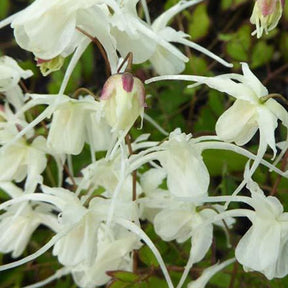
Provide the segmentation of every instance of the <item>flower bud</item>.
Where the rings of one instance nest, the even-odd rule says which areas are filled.
[[[106,120],[113,130],[123,130],[130,129],[133,124],[138,117],[139,116],[143,116],[145,104],[145,93],[144,86],[141,80],[133,76],[131,73],[125,72],[126,73],[112,75],[106,82],[104,85],[101,96],[101,100],[104,100],[104,111]]]
[[[56,57],[52,59],[46,60],[40,58],[36,58],[37,62],[37,66],[40,67],[40,70],[43,76],[46,76],[52,72],[59,70],[63,65],[64,64],[64,60],[65,58],[59,55],[59,56]]]
[[[282,15],[285,0],[256,0],[253,11],[250,21],[251,23],[256,25],[256,30],[251,34],[253,35],[257,34],[257,38],[260,38],[264,31],[267,35],[269,31],[270,31],[276,27]]]

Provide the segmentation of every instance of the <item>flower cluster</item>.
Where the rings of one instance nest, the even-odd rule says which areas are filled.
[[[0,22],[0,28],[11,24],[17,44],[22,48],[33,53],[43,75],[59,70],[68,56],[72,56],[58,94],[38,94],[23,90],[20,82],[34,75],[31,71],[23,69],[11,57],[0,56],[0,94],[4,96],[0,106],[0,187],[6,198],[0,205],[0,253],[11,253],[12,258],[22,258],[0,266],[0,271],[17,267],[35,259],[50,249],[62,267],[49,278],[27,287],[41,287],[69,273],[78,287],[92,288],[111,283],[112,271],[120,270],[137,272],[137,251],[147,244],[158,262],[168,287],[182,288],[191,269],[206,256],[213,242],[213,231],[217,226],[227,234],[239,217],[247,217],[252,225],[237,243],[235,250],[235,257],[213,265],[204,270],[201,276],[187,284],[187,288],[204,288],[212,276],[235,261],[239,262],[246,271],[258,271],[269,279],[285,277],[288,273],[288,261],[286,256],[288,236],[288,217],[280,201],[274,196],[266,196],[253,178],[255,170],[262,165],[288,179],[288,174],[263,158],[270,148],[278,162],[288,148],[287,140],[280,145],[276,144],[275,133],[279,119],[284,129],[288,130],[288,111],[274,99],[280,95],[270,93],[250,69],[247,63],[242,63],[242,74],[233,73],[210,77],[187,75],[165,75],[181,73],[189,59],[174,43],[178,43],[197,50],[228,67],[232,65],[189,39],[189,35],[168,25],[174,16],[203,0],[181,0],[151,22],[146,2],[135,0],[35,0],[30,6]],[[163,76],[147,79],[146,84],[161,80],[181,80],[197,82],[187,87],[192,88],[202,84],[232,96],[236,100],[218,119],[215,127],[216,135],[195,137],[176,128],[161,141],[150,140],[150,135],[144,134],[133,140],[129,134],[138,118],[145,120],[146,97],[145,84],[131,73],[131,64],[141,64],[149,60],[155,72]],[[202,154],[207,150],[228,150],[245,157],[247,161],[242,183],[229,195],[213,197],[209,189],[211,177]],[[87,93],[87,89],[77,97],[63,94],[78,60],[91,42],[97,43],[112,75],[107,79],[99,94]],[[177,284],[173,282],[161,254],[143,228],[148,221],[154,227],[155,233],[164,241],[191,242],[187,263]],[[257,38],[275,27],[282,13],[284,1],[257,1],[250,21],[256,24]],[[25,252],[34,233],[41,224],[51,231],[52,237],[44,246],[28,256]],[[74,156],[81,155],[86,148],[90,149],[91,159],[88,165],[79,168],[75,176]],[[254,154],[244,147],[258,131],[259,135],[258,151]],[[50,174],[49,165],[52,161],[57,175],[55,183],[46,183],[44,173]],[[231,202],[247,204],[245,209],[229,207]],[[139,4],[144,11],[145,19],[138,15]],[[249,195],[239,195],[245,188]]]

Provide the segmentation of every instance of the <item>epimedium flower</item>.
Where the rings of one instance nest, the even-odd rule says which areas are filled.
[[[46,141],[44,137],[38,136],[31,142],[33,143],[28,143],[23,137],[5,149],[0,151],[0,181],[13,181],[20,182],[27,177],[25,184],[25,190],[31,192],[35,190],[37,184],[42,183],[42,178],[41,174],[46,167],[47,160],[45,151]]]
[[[24,251],[32,235],[39,225],[43,224],[55,231],[58,226],[56,217],[51,212],[51,207],[44,203],[40,203],[33,205],[27,202],[23,202],[7,208],[6,212],[2,213],[0,219],[0,251],[3,253],[12,253],[12,258],[18,258]],[[28,191],[23,191],[14,184],[10,182],[0,182],[0,186],[10,197],[15,198],[20,197]]]
[[[177,197],[192,197],[196,199],[201,197],[207,194],[209,184],[210,180],[209,173],[203,161],[201,154],[201,150],[197,149],[197,145],[193,145],[191,142],[192,134],[187,135],[176,129],[174,132],[170,133],[169,140],[165,142],[161,145],[164,150],[163,152],[159,154],[158,158],[167,175],[167,185],[170,192]]]
[[[159,161],[167,176],[167,185],[169,192],[175,197],[182,198],[194,198],[196,204],[199,198],[200,199],[206,196],[210,180],[209,173],[203,161],[201,154],[204,148],[198,148],[198,143],[196,139],[193,139],[191,134],[185,135],[179,128],[169,134],[169,138],[160,145],[154,146],[131,158],[131,167],[137,166],[137,168],[145,163],[156,160]],[[157,173],[157,170],[153,169],[153,173]]]
[[[221,63],[226,66],[231,67],[231,65],[214,54],[197,44],[186,39],[189,35],[181,31],[178,31],[168,26],[168,22],[177,14],[183,10],[202,1],[203,0],[184,1],[180,1],[175,5],[162,14],[151,24],[141,20],[137,14],[136,5],[140,0],[123,1],[115,11],[111,18],[111,34],[115,37],[117,48],[122,56],[126,56],[128,52],[133,52],[133,59],[136,64],[149,60],[158,74],[173,74],[182,72],[185,68],[185,64],[189,59],[177,48],[171,43],[174,42],[188,46],[201,52]]]
[[[252,198],[249,205],[254,209],[254,213],[250,213],[248,217],[252,224],[252,225],[239,242],[236,248],[235,253],[236,258],[244,267],[244,271],[257,271],[262,273],[270,280],[274,278],[282,278],[288,274],[288,261],[287,263],[288,247],[287,237],[288,235],[288,213],[283,211],[283,206],[277,198],[273,196],[266,197],[263,192],[255,182],[250,181],[248,185]]]
[[[81,173],[83,176],[79,185],[77,192],[83,189],[87,189],[88,191],[87,196],[94,192],[98,188],[104,189],[103,196],[109,198],[113,197],[113,194],[121,178],[121,158],[118,154],[114,159],[110,159],[103,158],[96,161],[81,170]],[[125,179],[121,188],[118,198],[124,201],[132,201],[132,176],[128,175]],[[141,192],[141,186],[136,182],[136,191],[138,196]]]
[[[178,43],[196,50],[217,61],[223,65],[228,67],[232,67],[233,65],[227,62],[208,50],[201,46],[189,40],[190,35],[185,33],[182,31],[177,31],[173,28],[168,25],[172,18],[179,13],[190,6],[195,5],[203,1],[202,0],[198,1],[180,1],[169,9],[156,18],[152,23],[151,28],[156,35],[163,41],[165,41],[170,44],[171,42]],[[185,63],[189,60],[187,57],[183,58],[176,54],[172,49],[167,46],[161,45],[160,41],[156,46],[153,54],[149,59],[157,73],[161,75],[170,74],[177,74],[182,72],[185,67]],[[177,50],[184,56],[178,49]]]
[[[44,119],[52,116],[52,120],[47,139],[47,146],[55,151],[55,153],[63,153],[77,155],[82,151],[85,142],[91,144],[90,148],[93,152],[106,149],[112,136],[110,132],[111,128],[106,122],[102,113],[103,105],[91,96],[86,96],[75,99],[65,95],[52,95],[30,94],[26,96],[33,98],[22,108],[25,111],[37,105],[44,104],[48,105],[47,109],[42,114],[40,119]],[[25,129],[29,131],[34,123],[29,123]]]
[[[213,77],[192,76],[186,75],[172,76],[161,76],[150,79],[145,83],[149,83],[160,80],[181,80],[194,81],[200,84],[205,84],[212,88],[228,94],[237,99],[233,105],[221,115],[216,124],[216,133],[219,138],[227,142],[234,142],[238,145],[243,145],[250,141],[258,129],[260,132],[260,140],[263,143],[261,148],[266,147],[268,144],[276,155],[276,150],[274,130],[277,128],[277,119],[281,120],[284,126],[288,128],[288,113],[272,96],[276,94],[269,94],[268,90],[263,85],[250,70],[247,63],[242,63],[242,67],[243,75],[237,74],[226,74]]]
[[[0,22],[0,27],[10,24],[14,31],[16,41],[21,48],[32,52],[45,75],[60,68],[63,63],[63,58],[68,56],[76,50],[76,54],[70,70],[73,70],[77,61],[85,49],[91,41],[81,32],[77,30],[77,26],[99,40],[103,46],[106,52],[113,71],[115,72],[118,60],[113,38],[110,34],[110,27],[108,21],[109,11],[105,3],[107,2],[114,3],[114,1],[105,1],[91,0],[87,1],[69,0],[61,1],[53,0],[48,2],[44,0],[37,0],[25,9]]]
[[[285,0],[255,0],[255,3],[253,11],[250,20],[251,23],[256,25],[256,30],[251,34],[253,35],[257,34],[257,38],[260,38],[264,32],[265,33],[268,34],[268,32],[274,29],[277,25],[282,15],[285,2]]]
[[[59,262],[67,267],[72,274],[75,281],[81,287],[86,288],[93,287],[107,283],[110,278],[105,272],[117,269],[123,269],[132,270],[132,251],[141,247],[140,237],[132,231],[128,231],[123,225],[116,222],[120,219],[124,219],[133,226],[139,225],[137,207],[136,203],[131,201],[129,202],[118,201],[115,214],[112,223],[108,225],[106,222],[111,200],[98,197],[91,200],[88,207],[84,207],[82,199],[79,199],[74,193],[62,188],[51,188],[46,186],[42,186],[43,193],[36,193],[20,197],[11,202],[13,205],[7,208],[13,210],[20,206],[26,205],[28,200],[37,200],[33,205],[42,201],[52,204],[56,213],[58,213],[58,222],[55,226],[56,230],[56,235],[50,240],[51,244],[47,245],[43,249],[42,253],[53,245],[53,254],[58,257]],[[7,220],[3,225],[3,235],[13,235],[7,226]],[[29,226],[30,230],[25,235],[31,234],[35,229],[36,224]],[[28,218],[31,216],[37,224],[38,218],[28,214]],[[17,262],[25,263],[25,260],[21,260]],[[16,265],[17,261],[12,266],[8,264],[9,267]],[[75,250],[75,254],[70,252]]]

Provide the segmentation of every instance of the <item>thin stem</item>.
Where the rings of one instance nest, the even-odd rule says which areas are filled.
[[[88,89],[83,87],[81,87],[77,89],[73,94],[72,98],[78,98],[78,97],[82,92],[87,93],[87,94],[92,96],[94,99],[98,100],[99,97],[98,97],[92,92]]]
[[[131,72],[132,68],[133,58],[133,53],[131,52],[129,52],[124,59],[120,65],[117,71],[117,73],[121,73],[120,72],[124,64],[127,62],[127,66],[125,70],[125,72]]]
[[[94,37],[85,31],[81,28],[77,26],[76,29],[83,34],[89,38],[92,42],[96,44],[101,54],[105,61],[106,65],[106,69],[107,75],[111,75],[111,71],[109,59],[108,60],[107,54],[100,41],[95,37]]]
[[[233,288],[234,286],[237,274],[238,266],[238,262],[235,262],[233,268],[232,275],[230,280],[229,287],[227,288]]]
[[[137,177],[137,170],[134,170],[132,173],[132,201],[135,201],[137,197],[136,191]],[[131,137],[128,133],[125,137],[125,141],[127,145],[129,153],[129,156],[133,155],[133,152],[131,142]]]
[[[276,98],[280,99],[287,105],[288,105],[288,101],[283,95],[276,93],[271,93],[273,94],[269,94],[265,96],[262,96],[260,99],[261,102],[264,103],[270,99],[272,98]]]

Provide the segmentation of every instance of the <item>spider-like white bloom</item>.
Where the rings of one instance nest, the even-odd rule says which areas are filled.
[[[25,190],[31,192],[35,190],[37,184],[42,183],[42,178],[41,174],[46,167],[47,160],[45,151],[46,143],[46,139],[41,136],[36,137],[31,144],[28,144],[26,140],[20,139],[5,149],[0,151],[0,181],[12,181],[21,182],[27,177],[25,184]]]
[[[284,126],[288,128],[288,113],[273,97],[274,93],[269,96],[269,92],[250,70],[247,63],[242,63],[242,67],[243,75],[237,74],[228,74],[212,77],[192,76],[188,75],[170,76],[161,76],[150,79],[145,83],[149,83],[160,80],[181,80],[194,81],[201,84],[205,84],[212,88],[233,96],[236,100],[232,106],[220,116],[216,124],[216,132],[220,139],[229,142],[234,142],[238,145],[243,145],[250,141],[259,128],[260,134],[260,140],[262,140],[264,146],[269,145],[275,154],[276,152],[275,138],[274,131],[277,126],[277,119],[281,120]]]
[[[102,114],[103,107],[102,103],[98,102],[91,96],[86,96],[77,100],[64,95],[51,95],[29,94],[32,100],[26,104],[25,109],[28,109],[36,105],[45,104],[49,106],[44,112],[43,118],[52,116],[52,120],[48,135],[47,142],[48,147],[52,149],[59,154],[63,153],[77,155],[82,151],[85,142],[91,144],[91,150],[96,151],[108,149],[107,148],[112,137],[110,131],[111,129],[105,120]],[[32,126],[31,123],[27,130]]]
[[[245,270],[248,271],[254,270],[263,273],[268,279],[281,278],[288,274],[288,263],[287,259],[288,251],[288,213],[283,211],[283,207],[279,200],[275,197],[271,196],[266,197],[263,192],[256,183],[250,182],[248,186],[250,190],[252,198],[249,205],[251,205],[255,211],[248,216],[249,219],[252,223],[252,225],[239,242],[235,251],[236,259],[243,265]]]
[[[27,202],[23,203],[15,204],[14,206],[8,207],[6,211],[0,217],[0,249],[1,253],[12,253],[12,258],[18,258],[24,251],[33,233],[41,223],[56,231],[58,226],[57,219],[51,212],[51,207],[43,203],[39,203],[32,205]],[[14,184],[7,182],[1,182],[0,187],[13,198],[21,197],[25,193]]]
[[[137,14],[136,5],[140,0],[126,1],[121,2],[119,9],[115,10],[111,20],[112,27],[111,32],[115,38],[117,47],[123,58],[131,51],[133,54],[133,59],[134,63],[142,63],[147,60],[151,61],[157,73],[162,74],[173,74],[182,72],[185,68],[185,64],[189,59],[177,48],[170,43],[175,42],[188,46],[201,52],[221,63],[229,67],[233,66],[211,52],[193,42],[186,39],[190,36],[181,31],[178,31],[168,26],[168,22],[177,14],[183,10],[202,1],[203,0],[181,1],[155,19],[152,25],[141,20]]]
[[[37,0],[25,9],[5,19],[0,22],[0,27],[10,24],[14,31],[16,41],[21,48],[30,51],[34,54],[43,73],[45,75],[60,68],[63,63],[63,58],[67,57],[77,49],[75,57],[71,63],[72,71],[77,61],[91,40],[76,29],[79,27],[100,41],[106,52],[113,71],[115,73],[118,59],[116,52],[114,40],[110,33],[110,28],[108,20],[110,13],[105,3],[108,2],[114,3],[114,1],[88,0],[65,0],[60,2],[56,0],[47,1],[43,0]],[[71,75],[71,71],[67,74]]]

